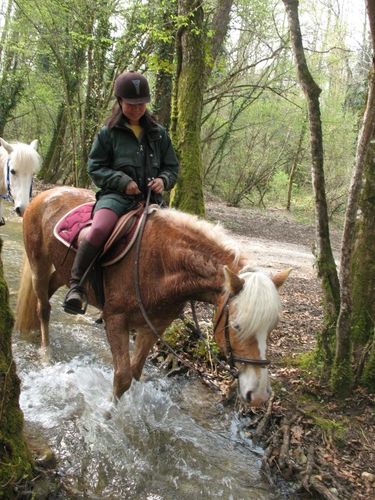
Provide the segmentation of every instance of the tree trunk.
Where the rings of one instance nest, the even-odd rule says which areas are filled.
[[[31,475],[32,471],[32,460],[23,435],[23,415],[19,405],[20,383],[12,356],[11,343],[11,333],[13,325],[13,318],[9,306],[9,292],[3,274],[3,267],[1,259],[1,252],[2,242],[0,239],[0,491],[4,498],[17,498],[13,488],[17,481]]]
[[[200,138],[204,91],[228,30],[231,6],[234,0],[219,0],[212,22],[212,30],[213,34],[209,49],[209,57],[206,57],[205,50],[207,39],[202,3],[195,0],[179,0],[179,15],[185,17],[189,23],[178,31],[176,44],[177,60],[177,66],[175,84],[173,95],[171,133],[175,143],[181,166],[180,175],[172,200],[173,205],[185,211],[198,214],[204,215],[203,178],[203,173],[200,144]]]
[[[357,225],[357,235],[351,268],[352,284],[352,336],[355,361],[362,359],[367,346],[374,342],[375,314],[375,190],[375,145],[373,139],[367,153],[364,180],[364,186],[360,201],[360,219]],[[360,380],[364,368],[363,382],[371,389],[375,391],[375,370],[371,369],[371,362],[364,359],[364,363],[358,363],[356,379]]]
[[[292,194],[292,190],[295,174],[297,170],[298,163],[300,162],[303,148],[302,147],[306,131],[306,119],[304,118],[302,123],[301,130],[296,152],[294,158],[290,172],[288,182],[288,188],[287,197],[286,210],[290,211]]]
[[[60,179],[61,175],[60,165],[62,156],[67,125],[67,115],[65,103],[64,102],[59,105],[56,122],[51,141],[49,145],[47,153],[43,162],[42,167],[38,176],[46,182],[49,183],[55,183]]]
[[[0,47],[1,51],[0,66],[0,136],[3,136],[5,126],[17,104],[20,96],[24,88],[24,76],[21,71],[22,63],[20,54],[16,49],[19,43],[20,34],[16,26],[19,19],[19,11],[17,7],[12,20],[11,15],[12,2],[9,2],[4,23]]]
[[[204,204],[202,178],[202,166],[200,146],[200,136],[204,86],[204,73],[205,69],[204,56],[204,38],[203,34],[204,24],[204,16],[201,2],[196,0],[179,0],[179,15],[187,18],[189,24],[179,30],[177,37],[177,71],[175,83],[171,130],[171,132],[180,162],[180,175],[172,200],[172,204],[184,211],[201,215],[205,213]]]
[[[363,177],[369,153],[370,141],[374,138],[375,124],[375,62],[373,58],[373,65],[369,82],[367,102],[362,124],[358,139],[355,163],[350,187],[345,219],[342,243],[340,274],[341,294],[340,313],[338,318],[336,334],[336,353],[332,376],[332,385],[337,391],[344,392],[343,387],[347,388],[350,382],[351,368],[352,299],[353,275],[352,271],[354,248],[357,231],[357,215]],[[373,51],[375,47],[375,0],[367,0],[366,3],[369,20]],[[374,354],[371,355],[369,364],[365,371],[365,376],[374,385],[375,379],[375,369],[370,376],[369,370],[374,362]],[[365,295],[365,290],[356,288],[358,294]],[[371,183],[367,182],[367,189],[371,188]],[[369,236],[373,235],[374,231],[372,227]],[[372,269],[367,269],[369,275]],[[366,180],[370,181],[370,174]],[[361,249],[365,251],[363,243]],[[369,211],[365,215],[370,216]],[[367,193],[365,189],[364,196]]]
[[[318,273],[322,281],[324,306],[325,327],[319,340],[319,353],[322,357],[325,366],[324,371],[328,373],[332,362],[332,345],[334,341],[334,328],[339,310],[340,300],[339,284],[336,267],[331,247],[329,233],[328,213],[325,188],[323,149],[323,142],[319,98],[321,91],[310,73],[305,57],[298,13],[298,0],[283,0],[287,13],[292,42],[293,50],[297,65],[298,77],[307,101],[309,122],[312,163],[312,179],[315,201],[316,227],[316,257]]]
[[[159,68],[157,72],[154,90],[154,104],[153,111],[157,118],[158,122],[162,124],[168,130],[170,126],[171,114],[171,107],[173,83],[173,62],[176,44],[172,32],[172,27],[171,18],[177,14],[177,2],[170,2],[163,12],[162,24],[162,28],[168,36],[157,42],[156,52],[158,60],[158,64]]]

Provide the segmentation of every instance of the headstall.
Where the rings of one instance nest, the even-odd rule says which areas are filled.
[[[230,340],[229,327],[229,303],[233,296],[229,293],[227,293],[224,300],[223,304],[218,314],[213,331],[214,335],[218,327],[220,321],[224,314],[224,332],[226,348],[226,352],[229,366],[230,366],[231,370],[237,370],[235,364],[236,362],[239,363],[257,366],[264,368],[270,364],[269,360],[265,359],[243,358],[234,356],[234,355]]]

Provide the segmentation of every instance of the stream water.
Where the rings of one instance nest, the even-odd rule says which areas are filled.
[[[115,409],[110,404],[112,377],[111,357],[103,327],[95,323],[98,312],[90,307],[86,316],[74,317],[62,312],[61,306],[64,290],[60,290],[52,299],[51,332],[52,355],[48,363],[41,360],[38,335],[25,338],[14,332],[13,351],[22,385],[20,403],[25,416],[26,424],[45,439],[56,455],[58,472],[71,493],[58,498],[127,499],[205,499],[210,498],[239,499],[277,499],[286,497],[272,490],[260,475],[261,449],[253,446],[243,430],[243,423],[230,411],[223,408],[216,396],[198,382],[183,378],[167,379],[161,371],[147,365],[143,381],[133,384]],[[22,231],[21,221],[7,213],[7,224],[0,228],[0,236],[4,242],[2,255],[12,308],[15,304],[23,256]],[[112,416],[108,420],[108,409]]]

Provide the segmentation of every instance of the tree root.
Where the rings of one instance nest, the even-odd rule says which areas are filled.
[[[269,423],[271,417],[273,404],[275,396],[273,392],[268,403],[267,409],[263,417],[260,421],[255,431],[252,436],[255,443],[260,441],[263,436],[266,429]]]
[[[291,432],[293,424],[302,418],[297,410],[291,417],[276,415],[272,416],[272,403],[271,401],[262,419],[258,424],[253,436],[259,439],[266,434],[266,430],[271,433],[270,437],[262,444],[266,446],[262,461],[262,469],[263,473],[270,484],[274,486],[274,480],[275,474],[280,475],[287,480],[292,480],[299,486],[300,490],[304,490],[311,494],[318,494],[323,498],[329,500],[339,500],[339,498],[350,498],[350,495],[342,484],[338,484],[332,476],[325,471],[328,469],[324,460],[320,456],[318,461],[319,465],[315,459],[316,453],[314,444],[310,443],[306,452],[302,442],[298,442],[296,450],[301,449],[306,461],[303,465],[297,463],[293,456],[293,447],[296,443],[291,441]]]

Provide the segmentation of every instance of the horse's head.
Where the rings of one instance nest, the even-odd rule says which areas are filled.
[[[224,266],[225,280],[224,293],[221,297],[217,309],[214,333],[215,339],[221,349],[226,355],[229,363],[238,373],[239,392],[242,398],[253,406],[258,406],[267,401],[270,395],[270,386],[268,372],[269,362],[266,358],[266,348],[268,335],[278,322],[281,307],[277,288],[281,286],[287,278],[290,270],[282,271],[271,278],[262,272],[250,270],[246,267],[237,275]]]
[[[16,213],[22,217],[26,207],[30,201],[32,186],[33,175],[39,170],[41,163],[41,159],[37,151],[38,141],[34,140],[29,144],[18,143],[14,144],[9,144],[0,137],[0,142],[7,153],[4,165],[4,183],[6,187],[6,193],[11,200],[13,200]]]

